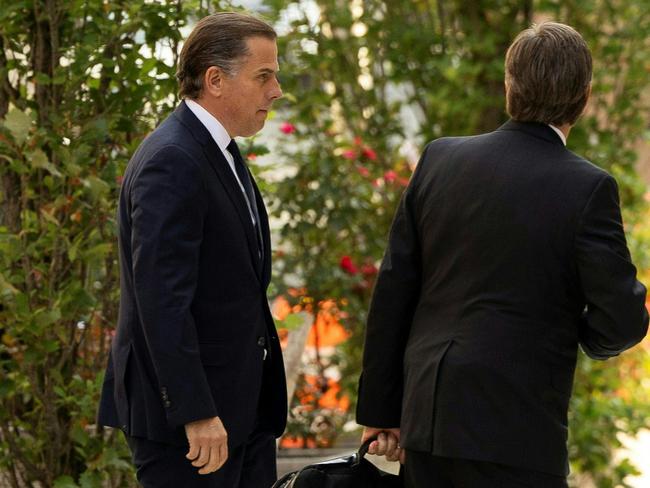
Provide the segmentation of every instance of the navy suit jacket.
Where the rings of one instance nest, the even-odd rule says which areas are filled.
[[[378,276],[368,318],[357,414],[359,424],[376,427],[401,427],[401,446],[442,456],[486,461],[562,475],[567,474],[567,414],[579,344],[588,355],[599,360],[614,356],[642,340],[648,329],[648,315],[644,305],[646,290],[639,282],[626,245],[615,180],[606,172],[568,150],[551,128],[543,124],[510,121],[494,132],[473,137],[441,138],[428,145],[396,212],[387,248]]]
[[[279,437],[285,428],[287,410],[286,387],[281,349],[269,308],[266,293],[271,273],[270,239],[267,215],[258,188],[254,185],[265,252],[260,260],[257,239],[245,198],[225,158],[206,128],[183,103],[141,144],[129,163],[123,181],[118,211],[121,287],[119,318],[105,377],[98,416],[98,424],[122,428],[128,435],[181,445],[187,444],[183,426],[193,421],[219,415],[228,433],[229,448],[242,444],[254,428],[266,429]]]

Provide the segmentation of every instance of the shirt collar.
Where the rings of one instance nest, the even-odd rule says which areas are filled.
[[[566,137],[562,131],[558,128],[555,126],[551,124],[548,124],[548,126],[556,132],[566,147],[566,143],[567,145]]]
[[[187,106],[207,129],[223,154],[227,151],[227,147],[231,140],[231,138],[226,130],[216,117],[215,117],[197,102],[190,99],[184,99]]]

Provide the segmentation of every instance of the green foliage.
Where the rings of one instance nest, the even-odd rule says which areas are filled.
[[[291,166],[296,173],[275,185],[272,197],[274,213],[283,223],[276,277],[283,277],[285,288],[297,288],[317,302],[332,297],[347,316],[345,324],[353,336],[340,350],[339,362],[344,371],[342,384],[354,396],[359,369],[363,328],[374,275],[360,270],[362,264],[378,265],[387,239],[388,229],[402,186],[397,182],[408,176],[424,143],[439,136],[472,134],[495,129],[508,118],[504,111],[503,62],[505,51],[516,34],[536,19],[553,18],[577,26],[593,50],[595,68],[592,100],[587,114],[570,134],[570,148],[612,172],[619,181],[626,222],[636,231],[629,237],[636,261],[647,264],[647,237],[641,237],[644,185],[635,173],[636,146],[648,122],[647,75],[650,58],[647,47],[650,12],[643,1],[536,2],[521,0],[470,2],[389,1],[379,0],[318,0],[308,5],[266,0],[274,15],[288,24],[279,44],[286,100],[286,120],[295,126],[295,132],[281,136],[276,152],[279,167]],[[600,364],[581,357],[578,369],[570,435],[572,465],[575,473],[591,476],[599,486],[615,486],[635,470],[628,462],[614,459],[621,433],[633,434],[648,424],[649,404],[638,399],[644,390],[639,377],[623,378],[619,373],[622,368],[648,368],[645,352],[639,349],[615,361]],[[371,148],[377,158],[365,156],[363,148]],[[622,397],[622,384],[631,394]]]
[[[49,1],[0,0],[0,263],[0,336],[0,485],[5,486],[81,487],[124,486],[134,483],[127,450],[121,432],[107,432],[93,425],[103,373],[117,314],[119,284],[114,214],[121,177],[126,163],[141,140],[177,103],[174,73],[181,31],[189,21],[208,12],[197,2],[140,2],[87,0]]]
[[[177,104],[174,67],[180,41],[191,22],[229,2],[164,0],[159,2],[115,0],[0,0],[0,467],[0,485],[74,487],[129,486],[134,482],[122,436],[95,428],[94,419],[106,356],[117,314],[118,282],[114,214],[122,170],[142,138]],[[644,49],[650,20],[644,1],[489,0],[478,3],[455,1],[316,0],[320,15],[313,16],[306,3],[266,0],[269,14],[285,23],[280,42],[286,120],[294,124],[273,135],[275,167],[289,176],[265,183],[264,192],[280,225],[275,287],[280,294],[297,287],[296,300],[305,305],[333,297],[352,336],[332,360],[344,369],[343,388],[353,393],[359,368],[363,325],[375,274],[384,249],[392,213],[424,143],[441,135],[471,134],[495,128],[505,117],[502,98],[503,54],[511,39],[537,15],[551,16],[577,26],[592,47],[595,60],[594,96],[589,113],[572,133],[570,146],[618,176],[627,222],[636,225],[630,241],[637,260],[649,267],[644,251],[650,238],[641,218],[645,188],[634,173],[635,145],[648,121],[647,90],[648,50]],[[646,354],[639,350],[611,364],[580,360],[572,412],[571,455],[576,473],[591,474],[599,487],[622,485],[632,466],[613,460],[620,433],[634,434],[650,417],[648,396],[639,379],[650,370]],[[296,432],[317,428],[317,410],[290,427]],[[266,148],[252,141],[246,153],[264,154]],[[291,315],[283,325],[296,327]]]
[[[625,480],[626,476],[638,474],[638,469],[624,458],[614,462],[612,458],[613,452],[623,447],[623,434],[632,435],[648,425],[650,391],[639,386],[650,365],[650,357],[641,349],[636,349],[626,357],[618,358],[607,363],[607,368],[602,364],[582,357],[578,364],[574,394],[571,405],[570,420],[572,424],[570,452],[574,474],[589,473],[596,487],[603,488],[629,487]]]

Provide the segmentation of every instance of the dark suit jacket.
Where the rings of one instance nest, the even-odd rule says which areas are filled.
[[[257,422],[277,436],[284,430],[287,410],[286,389],[281,349],[265,295],[271,273],[270,243],[268,221],[263,202],[255,186],[265,253],[260,261],[256,235],[243,194],[225,158],[205,127],[183,102],[140,146],[129,163],[123,181],[118,210],[121,286],[119,319],[103,387],[98,420],[101,425],[119,427],[130,435],[181,445],[187,443],[183,426],[189,422],[215,416],[220,416],[228,433],[228,446],[233,447],[245,441]],[[264,347],[270,354],[263,361]]]
[[[359,424],[376,427],[402,427],[402,443],[407,449],[430,452],[436,455],[493,462],[562,475],[567,473],[567,413],[579,343],[591,358],[607,359],[638,343],[646,334],[649,318],[644,306],[645,289],[637,280],[624,237],[616,183],[607,173],[566,149],[557,134],[545,124],[509,122],[495,132],[473,137],[443,138],[428,145],[397,210],[369,312],[357,414]]]

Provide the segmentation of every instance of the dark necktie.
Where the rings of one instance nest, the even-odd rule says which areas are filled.
[[[260,226],[258,209],[257,208],[255,195],[249,172],[244,162],[235,140],[233,138],[228,145],[227,148],[233,157],[235,169],[239,180],[244,188],[245,194],[249,208],[255,220],[255,230],[258,242],[259,253],[261,258],[264,252]]]

